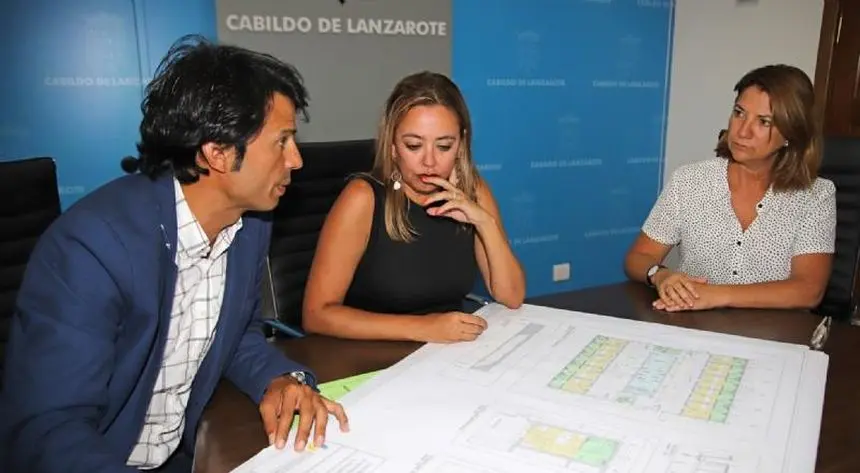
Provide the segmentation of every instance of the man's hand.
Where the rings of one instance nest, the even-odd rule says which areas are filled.
[[[332,414],[337,418],[341,431],[348,432],[348,419],[342,406],[321,396],[310,387],[302,384],[290,376],[281,376],[276,378],[268,385],[259,408],[270,444],[274,444],[279,450],[285,446],[296,412],[299,416],[299,422],[294,444],[296,451],[302,451],[305,447],[314,425],[314,446],[319,447],[324,444],[328,415]]]

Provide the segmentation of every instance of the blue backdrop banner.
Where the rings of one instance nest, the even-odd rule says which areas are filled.
[[[34,156],[51,156],[57,161],[60,192],[64,209],[89,191],[122,174],[119,162],[124,155],[135,154],[143,87],[172,42],[186,33],[199,33],[215,38],[214,3],[210,0],[184,0],[180,2],[165,0],[77,0],[73,2],[50,0],[9,0],[0,9],[0,27],[8,38],[16,38],[0,45],[0,62],[11,66],[2,76],[0,101],[0,159],[15,159]]]
[[[531,0],[451,0],[450,46],[452,75],[465,92],[475,122],[474,150],[477,163],[499,201],[508,235],[528,274],[529,296],[619,281],[623,255],[642,224],[661,186],[674,9],[671,0]],[[0,44],[0,61],[13,66],[0,78],[0,160],[49,155],[57,160],[64,209],[89,191],[122,174],[121,157],[135,154],[143,88],[170,45],[183,34],[198,33],[214,38],[218,29],[215,0],[74,0],[8,0],[0,8],[0,28],[13,40]],[[370,2],[323,0],[343,16],[373,8]],[[351,79],[374,64],[344,61],[342,79],[347,90]],[[219,9],[247,6],[245,2],[224,0]],[[308,7],[310,0],[294,0],[296,6]],[[362,38],[375,49],[374,38]],[[271,41],[289,41],[282,34]]]
[[[673,10],[671,2],[646,0],[582,0],[573,2],[497,0],[490,6],[479,0],[455,0],[453,16],[453,76],[466,94],[475,125],[474,148],[475,159],[498,199],[510,240],[527,271],[529,296],[623,280],[622,257],[650,210],[660,185],[667,106]]]

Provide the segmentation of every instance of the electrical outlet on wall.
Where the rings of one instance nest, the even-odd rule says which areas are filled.
[[[570,263],[562,263],[553,265],[552,272],[554,282],[566,281],[570,279]]]

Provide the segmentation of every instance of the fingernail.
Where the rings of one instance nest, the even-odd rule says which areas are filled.
[[[271,435],[270,433],[268,437],[269,445],[272,445],[274,442],[274,434],[272,433]]]
[[[305,446],[305,442],[301,440],[297,441],[296,440],[295,446],[296,450],[301,451],[299,450],[303,450]]]
[[[324,437],[320,436],[316,438],[316,439],[314,442],[314,446],[320,448],[318,447],[322,447],[324,444]]]
[[[280,449],[284,448],[285,444],[285,440],[283,439],[278,439],[276,442],[276,448],[279,449]]]

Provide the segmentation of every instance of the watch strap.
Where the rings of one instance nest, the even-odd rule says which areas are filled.
[[[649,268],[646,274],[646,280],[647,284],[651,287],[655,287],[652,278],[655,275],[662,269],[666,269],[666,265],[658,264]]]

